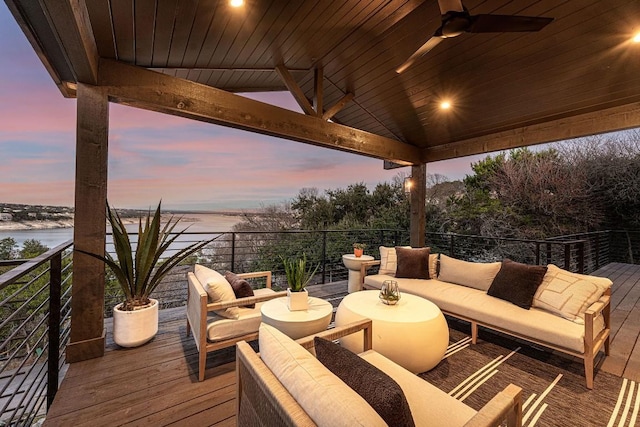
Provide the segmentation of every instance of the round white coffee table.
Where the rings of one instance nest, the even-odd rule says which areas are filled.
[[[412,372],[417,373],[428,371],[433,368],[441,361],[449,342],[449,332],[447,323],[440,309],[433,303],[423,298],[401,292],[401,300],[395,305],[386,305],[379,300],[379,290],[369,290],[347,295],[340,304],[337,310],[335,320],[336,327],[366,318],[372,319],[373,349]],[[363,340],[362,331],[340,339],[341,345],[356,353],[363,352]]]
[[[366,261],[373,261],[374,257],[368,255],[364,255],[357,257],[353,254],[346,254],[341,257],[345,266],[348,270],[348,292],[351,293],[361,290],[361,284],[362,280],[361,273],[361,264]]]
[[[293,339],[304,337],[327,329],[330,322],[333,311],[333,306],[328,302],[319,298],[309,297],[309,305],[308,310],[290,311],[287,305],[287,299],[284,297],[274,299],[263,303],[261,307],[262,321],[276,328]]]

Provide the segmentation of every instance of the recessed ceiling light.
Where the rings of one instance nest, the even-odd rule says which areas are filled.
[[[633,38],[632,37],[633,42],[638,43],[640,43],[640,30],[638,33],[637,32]]]
[[[443,110],[447,110],[451,108],[451,102],[447,100],[445,100],[440,103],[440,108]]]
[[[244,0],[230,0],[229,2],[230,6],[235,7],[235,8],[242,7],[244,4]]]

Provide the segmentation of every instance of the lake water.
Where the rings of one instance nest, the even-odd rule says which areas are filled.
[[[188,226],[188,232],[204,232],[215,234],[231,231],[232,227],[240,221],[240,216],[214,214],[185,214],[175,230],[179,231]],[[33,239],[39,241],[50,249],[73,238],[73,228],[58,228],[54,229],[12,230],[4,231],[0,231],[0,240],[9,237],[15,239],[20,248],[26,240]],[[127,226],[127,230],[133,232],[137,232],[137,224],[132,224]],[[207,236],[202,236],[203,240]]]

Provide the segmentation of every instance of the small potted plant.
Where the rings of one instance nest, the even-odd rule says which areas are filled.
[[[305,310],[308,308],[308,293],[305,288],[316,272],[319,267],[319,263],[315,268],[309,267],[307,270],[307,258],[305,253],[301,259],[286,259],[281,257],[284,267],[287,280],[289,286],[287,290],[288,307],[290,311]]]
[[[353,246],[354,250],[354,254],[356,257],[360,257],[362,256],[367,245],[364,243],[354,243]]]

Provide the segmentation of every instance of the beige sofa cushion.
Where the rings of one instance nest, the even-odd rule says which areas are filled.
[[[432,385],[426,381],[415,375],[373,350],[359,354],[361,357],[384,372],[396,381],[404,393],[410,408],[416,426],[442,427],[457,426],[462,426],[476,414],[475,410]]]
[[[314,422],[319,426],[335,427],[372,426],[383,426],[387,425],[365,400],[327,369],[310,353],[290,338],[271,326],[262,323],[260,327],[259,338],[260,357],[287,390]]]
[[[549,311],[579,324],[584,324],[584,314],[587,308],[599,299],[613,283],[608,279],[574,273],[562,269],[550,263],[542,282],[534,296],[533,306]]]
[[[210,314],[207,320],[207,339],[213,342],[245,335],[250,333],[257,332],[261,322],[261,307],[264,302],[255,304],[255,308],[240,307],[238,310],[238,319],[232,319],[227,318],[214,314]],[[255,296],[262,296],[274,293],[273,289],[267,288],[263,288],[254,290]]]
[[[227,280],[221,274],[216,271],[198,264],[196,264],[194,268],[194,274],[208,295],[210,303],[229,301],[232,301],[236,299],[233,289]],[[239,311],[238,307],[231,307],[224,309],[214,311],[220,316],[232,319],[237,319],[239,315]]]
[[[381,274],[395,277],[397,268],[397,255],[395,247],[391,247],[379,246],[381,261],[378,274]],[[429,254],[429,274],[430,278],[437,278],[437,272],[438,254]],[[402,246],[402,248],[412,248],[409,246]]]
[[[485,263],[468,262],[454,258],[441,254],[440,259],[440,266],[438,278],[439,280],[470,287],[484,291],[488,290],[501,267],[501,262]]]

